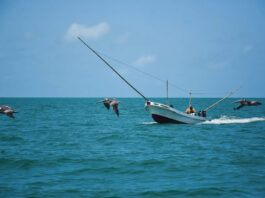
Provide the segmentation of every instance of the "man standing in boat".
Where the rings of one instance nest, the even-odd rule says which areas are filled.
[[[195,107],[194,109],[191,105],[186,109],[186,112],[187,114],[196,113]]]
[[[191,99],[192,91],[190,91],[189,94],[189,106],[186,110],[186,113],[189,114],[196,113],[196,110],[192,107],[191,103]]]

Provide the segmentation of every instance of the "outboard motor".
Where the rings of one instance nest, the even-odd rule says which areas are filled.
[[[202,111],[202,117],[206,117],[206,111]]]

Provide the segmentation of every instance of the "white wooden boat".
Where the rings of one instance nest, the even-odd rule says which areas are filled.
[[[145,104],[145,107],[146,111],[150,113],[155,122],[162,123],[167,123],[186,124],[193,124],[200,123],[205,121],[209,121],[211,119],[206,117],[206,113],[196,113],[188,114],[180,111],[174,108],[167,105],[162,104],[149,101],[148,100]]]

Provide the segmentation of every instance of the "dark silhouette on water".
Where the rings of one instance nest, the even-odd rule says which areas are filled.
[[[11,107],[4,105],[0,105],[0,112],[1,114],[5,114],[10,117],[14,119],[15,117],[14,118],[13,113],[18,113],[18,111],[12,110]]]
[[[97,104],[103,102],[105,107],[109,110],[110,106],[114,109],[113,110],[117,115],[118,116],[119,116],[118,105],[118,104],[121,102],[115,99],[107,98],[106,98],[102,100],[97,102]]]
[[[261,103],[257,101],[247,101],[246,99],[242,99],[237,101],[231,102],[234,103],[240,103],[241,105],[235,108],[234,109],[234,110],[238,110],[243,107],[246,106],[254,106],[261,105]]]

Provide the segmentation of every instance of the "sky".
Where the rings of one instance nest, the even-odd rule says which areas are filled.
[[[107,56],[102,56],[133,85],[147,97],[166,97],[166,83],[158,80],[168,81],[175,86],[169,86],[169,97],[188,97],[188,91],[192,90],[194,97],[221,97],[238,87],[243,86],[233,97],[265,97],[265,1],[251,0],[205,0],[162,0],[87,0],[55,0],[13,0],[0,0],[0,97],[139,97],[139,95],[127,85],[94,54],[75,37],[80,36],[90,47]],[[140,70],[151,75],[146,75],[135,70]],[[126,66],[119,62],[125,63],[137,69]]]

